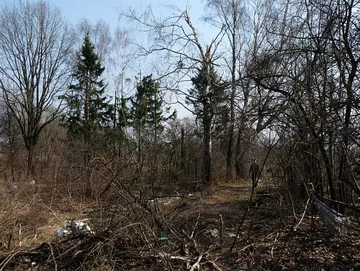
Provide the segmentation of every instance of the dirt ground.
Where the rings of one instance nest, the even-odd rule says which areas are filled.
[[[360,270],[360,248],[359,231],[348,229],[347,234],[343,236],[334,236],[328,231],[319,217],[311,214],[311,205],[309,204],[304,215],[300,213],[294,218],[290,205],[279,189],[269,182],[262,182],[255,190],[250,203],[252,188],[246,183],[214,185],[201,192],[194,199],[190,198],[177,217],[173,219],[173,223],[188,233],[195,231],[197,251],[209,251],[209,258],[213,259],[221,270]],[[202,270],[217,270],[214,266],[209,265],[209,269]]]
[[[225,270],[360,270],[360,242],[358,232],[349,229],[347,234],[343,236],[333,236],[325,227],[322,221],[317,216],[311,217],[310,206],[301,221],[302,214],[297,214],[296,220],[290,210],[290,205],[285,202],[280,192],[269,183],[262,183],[254,192],[253,201],[249,202],[251,188],[243,185],[220,185],[211,187],[204,197],[200,205],[202,210],[202,221],[213,221],[212,226],[207,225],[207,232],[222,228],[222,235],[213,234],[210,243],[219,243],[219,249],[213,252],[212,258]],[[196,207],[194,205],[182,214],[188,217],[187,222],[197,219]]]
[[[144,202],[130,202],[126,196],[128,206],[134,214],[140,209],[148,208],[147,212],[139,212],[140,219],[148,222],[150,212],[155,222],[166,221],[166,227],[139,221],[139,216],[130,221],[129,209],[122,208],[110,211],[120,217],[121,210],[125,210],[123,216],[115,223],[115,219],[99,225],[100,215],[89,215],[91,209],[99,209],[101,204],[84,204],[76,210],[57,210],[53,207],[47,218],[37,225],[37,237],[26,244],[10,248],[3,245],[0,251],[0,270],[188,270],[222,270],[226,271],[257,270],[360,270],[360,249],[359,230],[350,228],[345,236],[335,236],[330,233],[319,218],[310,214],[311,204],[305,214],[297,213],[295,219],[289,204],[281,191],[268,182],[262,182],[253,192],[248,183],[216,184],[200,189],[171,188],[170,190],[159,190]],[[90,224],[102,230],[90,235],[79,231],[63,239],[56,238],[56,231],[66,218],[72,216],[90,219]],[[102,222],[107,215],[102,205],[101,214]]]

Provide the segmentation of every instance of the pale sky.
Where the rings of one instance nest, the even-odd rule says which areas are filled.
[[[183,10],[188,9],[193,23],[198,30],[200,30],[200,39],[207,36],[211,40],[214,36],[208,28],[204,30],[204,24],[201,18],[205,15],[204,6],[205,0],[45,0],[48,2],[59,8],[60,8],[62,15],[68,22],[74,26],[82,20],[84,19],[88,20],[91,24],[96,24],[100,19],[107,23],[108,23],[112,31],[116,29],[118,26],[122,29],[132,28],[126,20],[119,20],[119,14],[122,12],[126,12],[130,8],[136,10],[138,14],[141,14],[149,5],[157,18],[165,18],[169,16],[169,10],[167,6],[171,5]],[[0,0],[0,6],[14,4],[17,0]],[[177,108],[178,114],[184,116],[188,114],[178,104]],[[35,2],[38,0],[27,0],[31,2]]]
[[[55,6],[59,7],[65,19],[71,24],[75,25],[84,18],[95,24],[97,21],[102,20],[106,22],[114,29],[119,23],[119,15],[120,11],[127,11],[130,7],[136,10],[140,13],[143,11],[150,5],[156,16],[163,17],[167,16],[167,11],[165,6],[170,5],[178,7],[181,10],[185,10],[186,6],[190,10],[190,14],[196,24],[200,22],[200,17],[204,15],[204,0],[125,0],[45,0],[50,3],[51,3]],[[14,4],[17,0],[0,0],[0,5]],[[125,22],[121,22],[119,26],[126,27]],[[37,0],[28,0],[31,2],[35,2]]]
[[[143,10],[150,5],[154,11],[163,9],[163,5],[173,5],[184,8],[186,5],[186,1],[180,0],[107,0],[48,0],[56,6],[57,6],[62,10],[64,17],[68,19],[70,23],[75,24],[81,19],[85,18],[94,23],[101,19],[107,22],[112,26],[117,25],[120,10],[125,11],[130,7],[139,11]],[[201,4],[201,0],[193,1]]]
[[[94,23],[101,19],[110,24],[111,28],[115,26],[119,23],[119,12],[128,10],[130,7],[141,12],[150,5],[152,9],[157,15],[165,17],[166,5],[172,5],[177,7],[183,11],[187,6],[190,10],[190,14],[195,18],[198,18],[203,15],[203,0],[193,0],[189,1],[183,0],[46,0],[49,2],[60,8],[64,17],[73,25],[77,24],[80,20],[85,18]],[[0,0],[0,4],[12,4],[18,0]],[[29,0],[33,2],[37,0]]]
[[[100,19],[108,23],[113,30],[118,26],[123,29],[132,26],[128,26],[126,20],[119,21],[119,12],[126,12],[129,8],[136,10],[140,15],[150,4],[155,16],[165,18],[169,16],[167,5],[175,6],[181,10],[185,10],[187,8],[194,24],[198,29],[203,23],[200,18],[204,15],[204,0],[191,0],[187,1],[181,0],[49,0],[49,2],[60,8],[64,17],[72,24],[75,25],[82,19],[86,19],[95,24]],[[176,109],[180,118],[189,116],[189,112],[180,105],[173,105],[172,108]],[[209,34],[209,30],[202,31],[204,35]],[[174,101],[173,95],[172,98],[167,98]],[[186,85],[188,89],[191,86]],[[7,0],[0,0],[0,1],[9,1]]]

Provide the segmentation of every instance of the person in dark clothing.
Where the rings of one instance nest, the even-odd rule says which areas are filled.
[[[254,160],[250,167],[249,174],[251,177],[252,181],[252,185],[255,187],[257,186],[260,176],[260,167],[255,158]]]

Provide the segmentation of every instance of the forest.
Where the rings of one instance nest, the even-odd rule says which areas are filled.
[[[20,1],[0,7],[0,270],[301,270],[360,270],[359,214],[360,210],[360,90],[359,71],[360,49],[360,0],[204,0],[201,20],[194,19],[195,10],[168,5],[160,17],[150,6],[143,10],[124,7],[118,10],[120,26],[114,30],[103,19],[94,24],[85,19],[74,25],[69,24],[59,8],[48,1]],[[249,169],[255,159],[258,164],[258,177],[252,182]],[[71,228],[64,237],[62,227],[66,224]],[[92,229],[77,228],[80,224]]]

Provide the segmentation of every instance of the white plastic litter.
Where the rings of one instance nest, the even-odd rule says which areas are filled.
[[[219,233],[218,229],[209,229],[208,231],[211,235],[211,236],[216,238],[219,237]]]
[[[319,215],[325,224],[325,225],[329,231],[335,235],[346,235],[346,233],[348,222],[348,218],[344,215],[336,211],[328,206],[317,198],[314,194],[315,193],[311,193],[311,196],[314,202]]]
[[[87,223],[83,221],[79,221],[69,220],[69,221],[58,229],[57,234],[58,232],[58,237],[61,238],[68,236],[72,234],[76,234],[80,233],[87,234],[95,234],[95,233],[91,228],[88,223]]]

